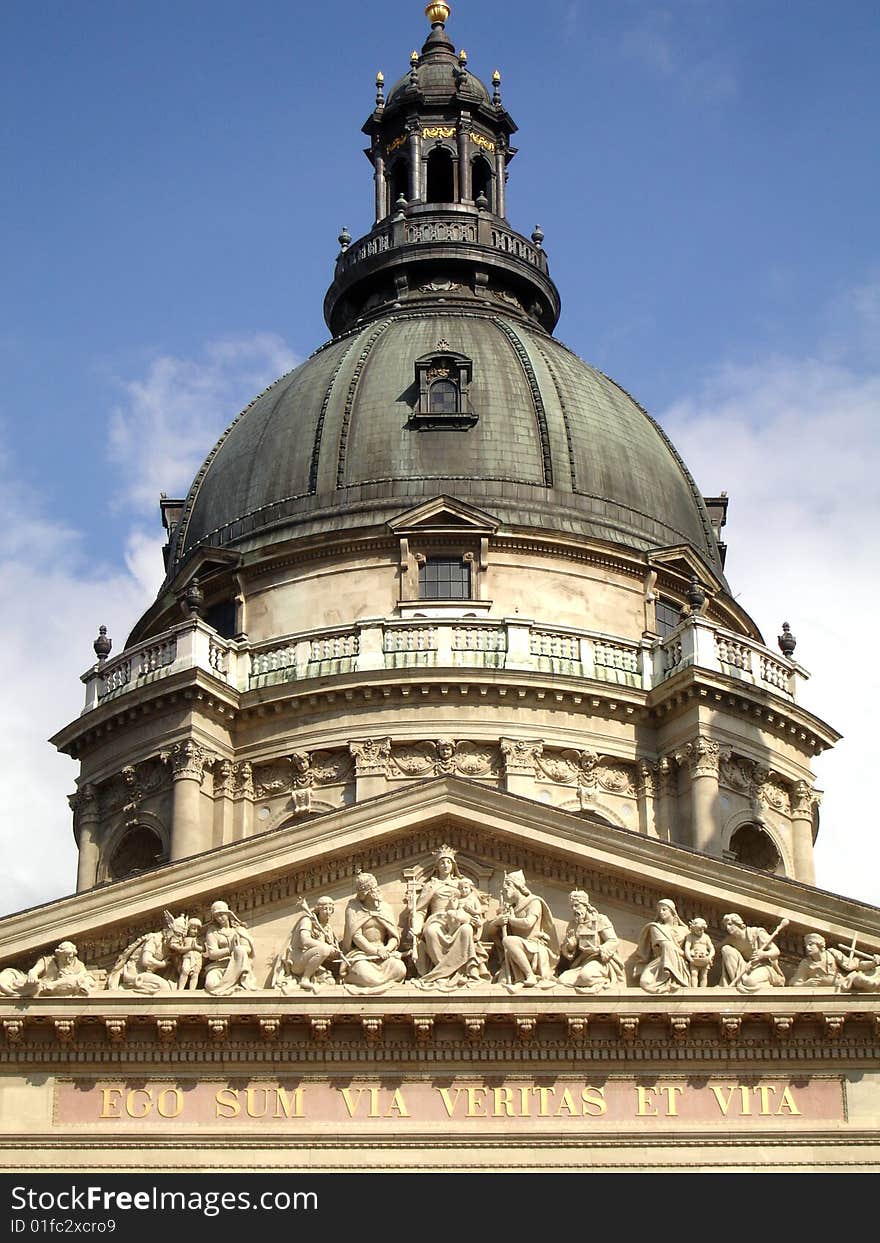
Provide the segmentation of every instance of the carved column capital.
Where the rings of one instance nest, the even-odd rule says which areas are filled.
[[[349,742],[349,749],[355,761],[356,777],[372,776],[386,776],[391,750],[391,741],[390,737],[379,739],[366,739]]]
[[[500,743],[501,752],[504,759],[506,774],[523,774],[534,777],[537,757],[543,754],[544,741],[533,741],[521,739],[501,738]]]
[[[94,822],[99,821],[101,812],[99,795],[97,789],[92,783],[86,783],[68,797],[68,802],[74,817],[74,823],[78,826],[86,821]]]
[[[255,796],[254,788],[253,769],[251,762],[243,761],[236,766],[234,790],[236,797],[253,800]]]
[[[656,791],[656,766],[643,759],[638,762],[637,769],[637,795],[641,798],[653,798]]]
[[[202,781],[205,769],[213,758],[207,749],[192,739],[187,739],[182,742],[174,744],[169,750],[162,753],[160,757],[162,761],[170,766],[173,781],[186,779]]]
[[[712,777],[718,779],[720,761],[730,755],[729,748],[722,748],[720,743],[701,735],[676,752],[675,758],[678,763],[688,767],[691,778]]]
[[[817,800],[814,788],[806,780],[798,780],[791,788],[791,807],[792,815],[800,819],[812,818],[813,808]]]

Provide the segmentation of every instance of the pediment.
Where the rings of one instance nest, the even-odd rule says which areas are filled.
[[[389,521],[388,525],[396,535],[405,535],[417,532],[468,531],[472,533],[486,536],[494,534],[500,526],[499,520],[487,513],[460,501],[446,496],[438,496],[406,511]]]
[[[212,902],[223,899],[251,930],[256,948],[255,972],[264,987],[305,897],[312,906],[323,893],[335,900],[334,926],[339,934],[358,871],[373,872],[391,909],[398,917],[405,906],[408,877],[426,875],[433,863],[433,852],[446,843],[457,849],[460,867],[489,898],[491,916],[505,872],[522,870],[532,892],[545,899],[560,936],[571,914],[568,898],[571,889],[587,889],[596,908],[613,922],[627,969],[627,988],[640,992],[631,972],[640,932],[654,917],[659,898],[672,899],[685,921],[700,915],[717,941],[723,915],[734,910],[749,924],[773,930],[783,917],[791,922],[779,940],[787,975],[799,959],[805,933],[820,931],[830,946],[850,942],[854,934],[862,950],[880,954],[880,910],[782,878],[767,875],[624,830],[592,823],[575,814],[456,778],[439,778],[336,811],[0,920],[0,965],[25,969],[63,940],[73,940],[86,964],[108,969],[123,948],[142,933],[162,928],[164,910],[206,919]]]
[[[725,587],[722,581],[713,571],[694,551],[689,545],[683,544],[661,549],[651,550],[650,557],[651,566],[662,566],[680,574],[688,579],[695,575],[704,586],[714,593],[721,591]]]

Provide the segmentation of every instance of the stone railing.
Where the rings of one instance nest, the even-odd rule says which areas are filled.
[[[551,627],[520,619],[427,618],[365,621],[349,627],[315,630],[257,645],[226,640],[201,621],[189,621],[90,669],[83,679],[86,686],[85,712],[183,670],[198,669],[238,691],[338,675],[412,669],[477,669],[533,672],[608,683],[649,692],[691,665],[795,700],[797,678],[809,676],[799,666],[778,657],[758,643],[722,629],[704,619],[687,620],[665,639],[634,641],[568,627]]]
[[[810,676],[800,666],[773,653],[756,641],[729,632],[702,618],[687,620],[659,644],[659,658],[655,660],[655,684],[659,684],[688,666],[696,666],[754,686],[759,686],[793,701],[797,698],[797,680]]]
[[[383,224],[349,246],[337,259],[336,276],[340,276],[361,262],[402,246],[448,244],[480,245],[520,260],[546,274],[548,267],[547,255],[521,235],[503,225],[498,218],[466,208],[439,210],[430,205],[419,205],[406,217]]]

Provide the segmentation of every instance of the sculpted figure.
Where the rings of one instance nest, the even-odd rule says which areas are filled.
[[[412,904],[411,928],[416,952],[414,956],[421,978],[416,982],[423,987],[453,988],[489,978],[485,966],[485,953],[480,950],[479,939],[483,923],[482,904],[472,882],[460,875],[452,848],[444,845],[436,853],[433,869]]]
[[[771,934],[761,927],[747,927],[742,917],[735,913],[724,915],[722,922],[727,934],[721,945],[721,959],[722,965],[721,986],[733,987],[742,994],[755,993],[769,987],[781,987],[785,985],[785,979],[778,965],[779,950]]]
[[[303,911],[296,917],[285,950],[276,958],[270,985],[289,995],[301,989],[315,993],[320,986],[336,983],[329,963],[341,960],[341,948],[337,937],[330,924],[336,906],[331,898],[324,896],[318,898],[313,911],[303,899]]]
[[[170,948],[178,966],[178,976],[177,987],[179,991],[196,989],[204,960],[204,944],[202,940],[202,921],[196,918],[186,920],[186,932],[182,935],[176,934],[170,942]]]
[[[641,933],[637,949],[639,964],[636,968],[640,986],[650,994],[667,994],[690,985],[690,967],[684,955],[683,946],[688,933],[688,928],[679,917],[674,902],[668,899],[662,899],[658,902],[656,920],[646,925]]]
[[[841,964],[842,975],[838,982],[838,991],[849,992],[880,992],[880,955],[862,953],[853,947]]]
[[[211,919],[205,929],[205,951],[206,967],[204,988],[211,995],[223,996],[242,991],[253,991],[258,987],[253,971],[254,949],[253,940],[245,926],[224,901],[215,901],[210,908]]]
[[[716,957],[715,947],[707,932],[707,924],[704,919],[697,917],[690,920],[688,933],[683,946],[684,957],[688,963],[691,987],[699,987],[704,988],[708,986],[708,973]]]
[[[845,960],[845,956],[839,949],[827,948],[825,939],[820,933],[812,932],[803,937],[806,957],[802,958],[788,982],[790,987],[824,988],[837,986],[839,980],[841,965]]]
[[[558,959],[558,939],[551,913],[544,899],[532,894],[527,885],[522,870],[505,874],[502,886],[500,912],[486,927],[500,938],[503,963],[497,979],[510,991],[524,987],[552,988],[555,984],[554,968]]]
[[[587,892],[576,890],[569,895],[573,917],[569,923],[560,946],[561,960],[569,965],[559,975],[559,982],[574,988],[581,993],[594,993],[625,988],[626,984],[624,964],[618,953],[619,942],[611,921],[592,906]]]
[[[345,987],[355,992],[378,994],[403,981],[406,975],[406,966],[399,951],[400,933],[396,921],[388,904],[383,900],[375,877],[368,873],[359,873],[356,882],[356,896],[350,901],[346,910],[344,935],[342,949],[346,959],[343,965]]]
[[[0,993],[9,996],[27,997],[34,998],[44,996],[87,996],[98,987],[98,982],[78,957],[76,945],[69,941],[61,942],[52,954],[41,957],[26,975],[14,968],[9,968],[0,973]]]
[[[127,947],[116,961],[108,976],[107,989],[123,989],[148,994],[171,991],[176,988],[180,970],[180,958],[175,959],[173,947],[175,941],[181,945],[186,935],[187,923],[186,915],[175,919],[167,909],[164,913],[165,925],[163,930],[145,934]]]

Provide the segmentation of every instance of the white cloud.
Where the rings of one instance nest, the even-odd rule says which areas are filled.
[[[144,511],[154,511],[161,491],[175,497],[185,495],[197,468],[220,433],[243,406],[278,377],[293,368],[299,361],[276,334],[259,334],[243,340],[223,340],[207,344],[200,359],[183,359],[166,355],[153,359],[145,378],[120,378],[117,382],[123,396],[110,418],[109,456],[119,472],[122,494],[116,499]]]
[[[880,410],[880,377],[817,358],[798,359],[774,357],[745,366],[723,366],[708,377],[701,392],[678,401],[662,420],[705,493],[730,492],[728,579],[734,592],[773,646],[783,620],[789,621],[799,641],[795,658],[813,673],[802,694],[802,705],[845,734],[842,743],[815,763],[820,785],[825,789],[817,851],[817,885],[880,905],[880,857],[869,780],[874,768],[873,731],[880,677],[870,649],[880,598],[876,542],[880,519],[878,414]]]
[[[620,48],[625,58],[632,60],[660,78],[674,80],[685,95],[708,101],[720,101],[736,94],[738,87],[737,75],[730,61],[730,50],[726,45],[704,51],[693,46],[689,30],[678,22],[669,10],[655,9],[641,15],[638,20],[624,29],[620,39]]]
[[[99,624],[105,624],[119,651],[134,620],[154,598],[163,576],[157,504],[159,491],[185,492],[207,448],[248,400],[297,361],[279,338],[263,334],[246,340],[210,343],[196,361],[165,356],[152,361],[144,378],[118,380],[123,396],[111,416],[111,450],[119,484],[120,521],[126,528],[123,565],[97,563],[79,530],[48,517],[42,496],[15,480],[13,461],[0,436],[0,578],[9,607],[4,618],[4,693],[0,700],[0,841],[5,856],[0,878],[0,914],[49,900],[75,889],[76,857],[66,796],[74,789],[78,766],[50,746],[47,739],[81,712],[84,692],[78,675],[94,662],[92,646]]]

